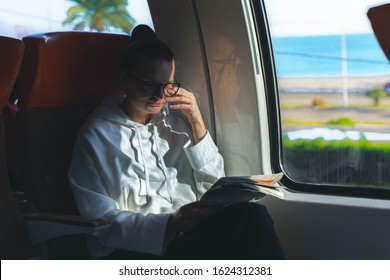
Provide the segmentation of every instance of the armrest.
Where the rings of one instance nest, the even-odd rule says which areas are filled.
[[[31,243],[33,244],[41,242],[63,236],[82,234],[88,234],[103,230],[107,230],[110,226],[109,221],[97,218],[91,218],[78,216],[47,213],[32,213],[23,215],[24,221],[25,221],[30,238]]]

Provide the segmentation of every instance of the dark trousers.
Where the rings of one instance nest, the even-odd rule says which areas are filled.
[[[261,204],[249,203],[238,203],[220,209],[206,218],[197,228],[188,232],[182,233],[169,244],[166,251],[165,258],[170,259],[197,259],[201,260],[210,259],[285,259],[284,252],[274,229],[272,220],[266,208]]]

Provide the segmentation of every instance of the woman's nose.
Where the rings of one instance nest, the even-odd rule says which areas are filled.
[[[164,98],[164,92],[162,87],[160,87],[154,91],[152,97],[157,99],[161,99]]]

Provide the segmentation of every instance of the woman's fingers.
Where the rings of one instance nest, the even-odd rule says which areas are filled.
[[[210,214],[210,213],[213,209],[209,203],[204,201],[197,201],[192,203],[182,206],[179,213],[185,218],[190,219],[196,219],[200,218],[201,219]]]
[[[210,214],[216,210],[208,202],[202,201],[198,201],[183,206],[176,211],[177,212],[172,213],[168,223],[168,230],[173,231],[186,231],[191,229],[197,226],[205,218]]]
[[[205,125],[195,97],[192,93],[182,88],[181,88],[176,95],[170,97],[166,97],[166,101],[171,103],[168,108],[172,109],[179,110],[186,116],[192,127],[193,135],[193,139],[195,144],[199,142],[207,134],[207,130]]]
[[[183,105],[190,105],[190,109],[196,107],[193,105],[196,105],[196,100],[193,94],[189,92],[182,89],[180,89],[178,93],[175,95],[171,97],[168,97],[166,98],[168,102],[171,102],[175,104],[170,104],[172,108],[173,107],[183,107]]]
[[[188,117],[190,122],[195,121],[199,118],[201,118],[200,112],[197,103],[195,96],[190,92],[186,90],[181,88],[178,93],[174,96],[170,97],[166,97],[166,100],[171,103],[173,103],[168,106],[172,109],[175,109],[180,110]]]

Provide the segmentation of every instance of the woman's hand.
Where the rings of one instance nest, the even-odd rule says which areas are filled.
[[[180,208],[175,212],[170,215],[167,226],[166,230],[168,233],[173,232],[184,232],[192,229],[196,227],[204,218],[210,214],[215,210],[209,203],[202,201],[197,201],[192,203],[185,205]]]
[[[178,92],[172,97],[166,97],[166,101],[174,104],[169,104],[169,109],[181,110],[191,124],[195,143],[199,142],[206,134],[207,132],[201,113],[197,104],[195,96],[190,92],[182,88],[180,88]]]

